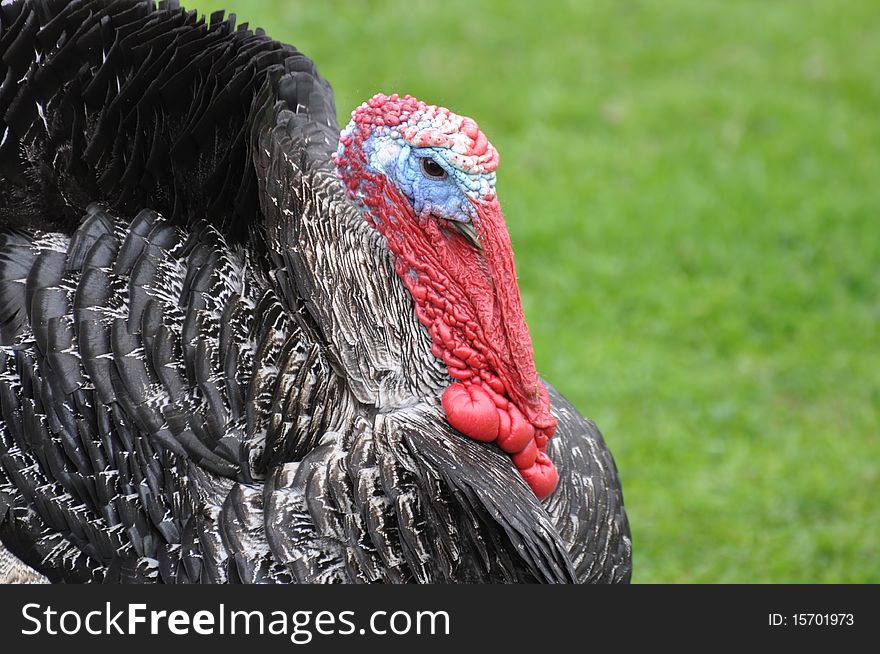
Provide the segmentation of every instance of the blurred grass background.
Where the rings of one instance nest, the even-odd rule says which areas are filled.
[[[310,55],[334,86],[342,125],[352,108],[378,91],[408,93],[475,118],[502,154],[498,186],[512,238],[539,370],[600,425],[618,462],[634,537],[634,582],[880,582],[880,182],[880,3],[866,1],[732,0],[725,2],[620,0],[553,2],[195,0],[186,5],[206,12],[224,7]]]

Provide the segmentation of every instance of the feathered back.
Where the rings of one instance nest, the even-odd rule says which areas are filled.
[[[293,47],[270,39],[263,31],[235,25],[235,16],[216,12],[208,19],[180,8],[176,1],[154,3],[148,0],[7,2],[0,7],[0,132],[0,225],[21,226],[70,233],[79,224],[85,208],[94,201],[118,215],[131,217],[147,205],[183,227],[207,219],[233,243],[246,237],[259,212],[256,177],[250,159],[250,142],[254,125],[276,101],[337,132],[332,90],[309,59]]]

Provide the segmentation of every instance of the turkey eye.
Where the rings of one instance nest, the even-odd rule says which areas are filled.
[[[430,158],[426,157],[421,159],[421,168],[426,177],[433,179],[444,179],[449,175],[437,162]]]

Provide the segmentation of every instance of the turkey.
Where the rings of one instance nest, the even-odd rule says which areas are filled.
[[[235,583],[397,582],[627,582],[631,572],[631,542],[617,470],[598,429],[537,374],[516,281],[511,246],[495,191],[497,152],[473,120],[407,96],[378,94],[353,111],[351,123],[340,132],[331,88],[305,55],[219,12],[205,18],[172,2],[124,0],[4,0],[0,9],[0,535],[0,572],[8,579],[82,582]]]

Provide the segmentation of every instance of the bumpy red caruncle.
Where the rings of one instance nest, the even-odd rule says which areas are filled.
[[[417,317],[432,337],[434,356],[443,361],[454,381],[442,395],[442,406],[450,424],[460,432],[482,442],[493,442],[510,455],[517,468],[538,497],[544,499],[555,489],[559,477],[545,450],[556,428],[546,391],[535,370],[533,350],[518,291],[512,248],[493,185],[482,184],[480,193],[466,192],[464,196],[481,247],[477,248],[456,228],[456,217],[415,211],[412,200],[401,192],[394,179],[370,165],[363,149],[366,141],[377,134],[412,148],[434,148],[457,176],[477,176],[495,171],[498,155],[472,120],[408,98],[377,96],[354,112],[352,125],[342,134],[337,166],[349,192],[364,208],[364,216],[385,236],[395,259],[395,269],[414,298]]]

